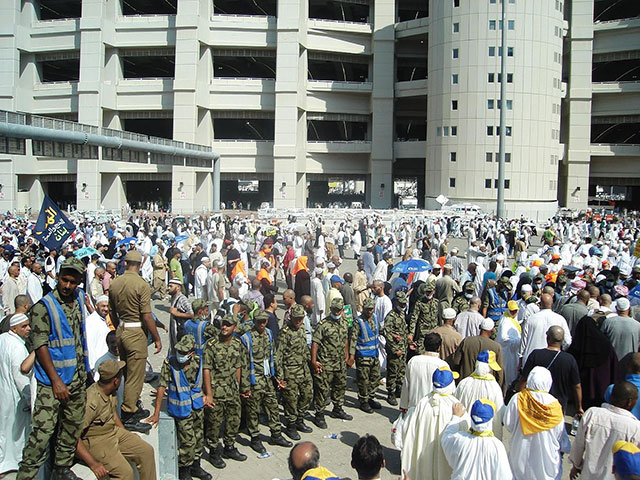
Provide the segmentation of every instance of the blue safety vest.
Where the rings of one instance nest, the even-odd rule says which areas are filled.
[[[189,417],[192,410],[200,410],[204,405],[201,388],[201,380],[202,368],[200,363],[197,377],[194,386],[190,385],[183,368],[173,368],[177,362],[174,356],[169,356],[169,362],[172,373],[172,381],[168,387],[168,392],[167,413],[172,417],[181,419]]]
[[[250,331],[240,337],[243,344],[247,349],[249,354],[249,373],[250,381],[252,386],[256,385],[255,367],[254,363],[253,352],[253,339]],[[273,378],[275,375],[274,361],[273,348],[273,340],[271,330],[265,327],[265,332],[269,338],[270,346],[270,359],[269,357],[270,374]]]
[[[186,334],[190,334],[194,337],[195,341],[195,352],[202,360],[203,356],[203,349],[206,342],[204,336],[204,330],[206,326],[207,322],[205,321],[195,321],[190,319],[185,322],[184,327]]]
[[[374,315],[373,316],[375,331],[372,330],[370,324],[359,316],[356,320],[360,326],[360,330],[356,345],[356,356],[369,358],[378,356],[378,342],[379,344],[378,335],[379,334],[378,327],[378,323]]]
[[[59,377],[66,385],[70,385],[76,371],[78,360],[76,354],[75,337],[68,320],[59,302],[51,292],[40,300],[47,310],[50,321],[51,331],[48,341],[48,349],[54,367]],[[80,324],[85,366],[85,371],[90,372],[87,351],[85,329],[85,312],[84,308],[85,296],[82,290],[76,289],[76,300],[81,311],[82,319]],[[50,386],[52,382],[36,357],[36,361],[34,366],[36,379],[43,384]]]
[[[490,302],[487,311],[487,316],[496,322],[498,322],[504,313],[507,309],[507,303],[510,298],[506,299],[499,295],[499,294],[495,288],[493,288],[488,290],[490,298]]]

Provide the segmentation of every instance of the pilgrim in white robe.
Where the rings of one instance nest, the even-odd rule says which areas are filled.
[[[562,454],[570,452],[571,445],[563,422],[548,430],[527,435],[523,435],[518,404],[518,399],[521,393],[517,393],[512,398],[506,408],[503,417],[504,428],[512,434],[508,457],[515,480],[560,480],[562,476]],[[534,367],[527,380],[527,389],[531,390],[531,394],[538,402],[548,405],[557,401],[551,394],[547,393],[551,388],[552,380],[550,372],[545,367]]]
[[[413,411],[407,416],[406,425],[403,430],[403,448],[401,454],[402,469],[406,471],[411,479],[449,480],[452,474],[452,470],[445,456],[440,440],[442,432],[453,416],[452,411],[453,404],[460,402],[452,395],[456,385],[452,382],[447,386],[441,389],[435,389],[418,403]]]
[[[0,335],[0,382],[0,393],[2,400],[0,404],[0,473],[18,469],[18,465],[22,458],[22,451],[30,430],[31,411],[30,406],[30,377],[20,372],[20,365],[28,355],[24,340],[12,331]]]
[[[496,406],[496,411],[492,420],[491,429],[498,439],[502,440],[502,418],[504,407],[504,398],[502,390],[495,378],[491,373],[491,369],[487,363],[483,362],[477,361],[475,370],[472,375],[461,380],[456,388],[455,397],[459,399],[467,411],[470,411],[476,400],[487,399],[493,402]]]
[[[511,317],[507,315],[503,315],[499,322],[495,340],[502,346],[505,384],[507,387],[515,380],[518,374],[518,368],[519,360],[518,353],[520,348],[521,338],[521,328],[518,319]]]
[[[108,350],[106,342],[106,336],[111,331],[104,318],[102,318],[96,310],[85,319],[85,326],[87,342],[87,348],[89,365],[92,372],[95,372],[95,364],[97,360],[105,354]]]
[[[451,480],[512,480],[513,478],[505,448],[501,441],[494,436],[481,436],[475,435],[469,431],[469,421],[464,417],[453,416],[451,420],[441,435],[441,443],[446,457],[453,470]]]
[[[406,410],[417,405],[420,400],[430,393],[433,389],[432,377],[434,372],[439,368],[444,366],[448,367],[447,363],[439,358],[438,352],[426,352],[425,354],[412,357],[407,364],[405,376],[403,383],[399,407]]]

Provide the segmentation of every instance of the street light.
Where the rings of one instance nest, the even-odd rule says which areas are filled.
[[[501,44],[501,67],[500,90],[500,125],[499,144],[498,167],[498,179],[497,208],[496,213],[498,218],[505,218],[504,190],[505,172],[504,173],[505,165],[506,117],[506,89],[507,81],[506,77],[507,39],[507,17],[506,12],[507,0],[502,0],[502,21]]]

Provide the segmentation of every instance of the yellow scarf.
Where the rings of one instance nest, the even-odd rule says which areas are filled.
[[[548,405],[538,402],[531,394],[531,390],[525,389],[518,394],[518,410],[523,436],[550,430],[563,422],[564,418],[561,406],[557,400]]]
[[[495,377],[490,373],[489,373],[485,375],[480,375],[474,372],[474,373],[471,374],[471,377],[477,379],[482,380],[495,381]]]
[[[493,437],[495,436],[493,432],[490,430],[479,432],[469,429],[467,432],[477,437]]]
[[[504,316],[507,318],[508,318],[518,331],[521,336],[522,334],[522,328],[520,324],[517,320],[516,318],[512,317],[508,311],[506,311]]]

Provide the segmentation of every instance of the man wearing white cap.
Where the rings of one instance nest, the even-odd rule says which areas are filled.
[[[194,272],[194,294],[196,299],[203,299],[207,300],[207,290],[206,288],[207,278],[211,265],[209,257],[204,256],[200,260],[200,264],[196,268]]]
[[[109,298],[106,294],[96,298],[96,307],[93,313],[86,318],[85,324],[87,340],[87,349],[92,378],[95,371],[95,364],[97,360],[105,354],[108,350],[106,342],[106,336],[111,330],[107,323],[107,317],[109,313]]]
[[[444,324],[433,330],[434,333],[438,333],[442,339],[442,344],[440,352],[440,358],[445,360],[456,351],[463,339],[462,335],[456,331],[456,330],[453,326],[456,319],[456,311],[452,308],[445,308],[442,313],[443,320]]]
[[[30,331],[29,318],[24,314],[19,313],[13,315],[9,321],[10,331],[0,335],[0,386],[0,393],[2,400],[0,404],[0,438],[4,439],[0,443],[0,476],[6,472],[18,469],[18,465],[22,458],[22,452],[30,424],[30,378],[21,372],[20,365],[29,354],[24,343]]]
[[[602,332],[605,333],[611,342],[619,359],[622,359],[626,354],[639,351],[640,345],[640,324],[630,317],[630,303],[627,298],[621,297],[616,300],[615,305],[615,309],[617,316],[606,318],[601,327]]]
[[[505,448],[501,441],[492,434],[492,421],[496,412],[496,406],[491,400],[484,398],[474,402],[471,408],[471,425],[465,417],[465,407],[459,403],[452,406],[453,416],[441,436],[441,442],[446,458],[453,470],[451,480],[509,480],[513,478]]]
[[[519,361],[518,352],[520,347],[522,332],[521,322],[519,320],[519,303],[514,300],[510,300],[507,304],[507,308],[500,321],[497,331],[496,340],[502,348],[503,352],[503,358],[505,369],[505,385],[508,386],[516,379],[518,373]]]
[[[532,315],[540,311],[537,301],[537,297],[533,295],[533,289],[531,284],[522,284],[520,292],[522,297],[518,301],[518,322],[522,324]]]

